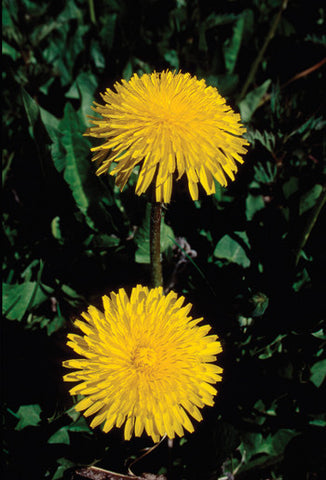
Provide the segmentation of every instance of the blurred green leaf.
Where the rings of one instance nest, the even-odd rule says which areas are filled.
[[[299,190],[299,179],[296,177],[291,176],[286,182],[285,181],[282,187],[283,193],[286,199],[288,199],[288,198]]]
[[[115,33],[116,24],[118,16],[118,14],[114,12],[101,17],[102,28],[101,29],[99,34],[106,48],[106,49],[111,50],[113,44]]]
[[[2,54],[10,56],[14,62],[18,58],[20,57],[20,53],[13,47],[3,40],[2,43]]]
[[[75,466],[76,464],[70,460],[62,457],[57,460],[57,464],[59,465],[54,474],[51,480],[60,480],[64,478],[64,473],[69,469]]]
[[[226,68],[229,73],[233,73],[235,67],[239,52],[242,40],[244,30],[245,20],[244,16],[240,16],[235,23],[233,30],[233,35],[231,39],[228,39],[224,45],[224,52],[225,62]]]
[[[321,193],[323,189],[322,185],[317,184],[313,186],[310,190],[303,195],[301,196],[299,206],[299,214],[301,215],[310,209],[314,206]]]
[[[18,410],[16,414],[18,416],[19,420],[15,428],[15,430],[19,431],[29,426],[37,426],[41,420],[40,416],[41,412],[41,407],[37,404],[33,404],[29,405],[21,405]]]
[[[266,93],[271,83],[271,79],[267,79],[264,83],[247,94],[243,100],[239,103],[239,107],[242,121],[246,123],[250,121],[254,113],[258,107],[262,99]]]
[[[315,363],[311,368],[310,371],[311,371],[310,380],[316,387],[320,387],[324,381],[326,377],[326,359],[320,361]]]
[[[263,198],[262,195],[253,195],[249,193],[246,199],[246,217],[248,221],[251,221],[256,213],[261,210],[265,207],[265,203]]]
[[[234,232],[234,238],[229,235],[224,235],[217,244],[213,253],[215,257],[227,260],[232,263],[235,263],[245,268],[250,266],[250,261],[244,248],[241,243],[244,242],[245,245],[249,246],[249,241],[246,232]]]
[[[29,282],[29,281],[22,284],[3,284],[3,295],[2,312],[5,317],[11,320],[22,320],[22,319],[27,311],[40,305],[48,299],[48,295],[42,291],[38,282]]]

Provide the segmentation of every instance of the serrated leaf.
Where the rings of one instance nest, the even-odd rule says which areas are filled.
[[[266,148],[269,152],[273,152],[275,147],[276,140],[275,136],[272,132],[268,132],[265,130],[261,131],[257,130],[259,129],[247,128],[247,132],[243,136],[250,142],[251,146],[255,147],[255,142],[257,141]]]
[[[15,429],[19,431],[29,426],[37,426],[41,420],[40,416],[41,412],[41,407],[37,404],[33,404],[29,405],[21,405],[17,411],[16,415],[19,419]]]
[[[243,246],[235,239],[237,237],[241,240],[247,245],[249,245],[249,241],[246,232],[234,232],[235,237],[234,239],[229,235],[224,235],[217,244],[214,251],[213,255],[218,258],[224,259],[232,263],[235,263],[245,268],[250,266],[250,261]]]
[[[240,110],[241,118],[243,122],[249,122],[259,105],[261,100],[266,93],[271,83],[271,79],[267,79],[264,83],[247,94],[243,100],[238,105]]]
[[[322,384],[324,381],[326,377],[326,359],[320,361],[315,363],[311,368],[310,370],[311,374],[310,376],[310,380],[315,386],[319,388]]]

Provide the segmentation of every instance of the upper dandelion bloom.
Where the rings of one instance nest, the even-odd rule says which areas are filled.
[[[136,165],[141,165],[135,192],[139,195],[147,190],[153,180],[155,184],[156,201],[168,203],[171,198],[173,175],[180,179],[183,174],[187,175],[190,193],[193,200],[198,199],[198,183],[202,184],[208,195],[215,192],[214,178],[224,187],[227,183],[226,174],[233,180],[237,168],[236,161],[242,163],[241,155],[246,153],[245,145],[249,143],[240,136],[246,131],[240,123],[240,115],[232,111],[215,87],[206,86],[205,80],[199,80],[188,73],[184,74],[165,71],[160,73],[145,74],[140,77],[135,73],[129,82],[123,80],[115,85],[116,93],[108,88],[102,96],[105,105],[95,104],[94,110],[101,115],[102,119],[92,117],[92,122],[96,125],[88,130],[87,135],[104,139],[104,143],[92,149],[95,153],[92,159],[102,165],[97,171],[98,176],[107,171],[114,160],[117,164],[110,174],[116,176],[116,183],[122,190]]]
[[[83,315],[84,321],[78,320],[74,323],[85,335],[68,334],[68,344],[73,350],[84,358],[67,360],[63,366],[77,370],[64,376],[65,381],[80,382],[69,391],[73,395],[82,393],[85,397],[76,406],[77,411],[84,411],[85,417],[95,414],[90,427],[95,427],[103,423],[103,429],[106,433],[114,426],[120,427],[125,421],[124,436],[128,441],[134,432],[135,436],[140,436],[144,430],[156,442],[165,434],[170,438],[184,435],[184,429],[192,432],[194,428],[189,418],[189,414],[198,421],[203,420],[199,408],[214,404],[213,398],[218,391],[211,385],[221,380],[222,369],[213,363],[216,359],[216,355],[222,350],[216,335],[207,335],[211,327],[207,325],[201,326],[196,325],[203,319],[193,319],[188,316],[192,304],[183,305],[184,297],[178,298],[175,292],[171,292],[165,296],[161,287],[150,289],[139,285],[133,289],[129,300],[124,288],[103,298],[104,314],[92,305]]]

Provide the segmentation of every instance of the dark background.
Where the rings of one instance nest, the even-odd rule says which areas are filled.
[[[110,177],[96,178],[90,159],[90,141],[84,136],[93,100],[100,101],[99,93],[120,79],[166,69],[187,71],[219,89],[233,108],[241,113],[251,146],[234,182],[208,198],[204,193],[193,203],[183,180],[174,185],[172,202],[166,210],[162,235],[164,282],[194,304],[192,316],[203,316],[220,338],[225,352],[218,359],[225,372],[214,407],[204,409],[204,418],[193,433],[174,441],[172,478],[195,480],[235,478],[241,480],[320,480],[326,477],[325,426],[325,289],[325,142],[325,32],[326,12],[323,1],[275,0],[222,1],[89,0],[47,1],[14,0],[3,2],[3,177],[3,277],[2,363],[3,472],[9,480],[70,479],[74,467],[93,464],[115,471],[126,472],[125,462],[153,443],[146,437],[123,442],[123,431],[115,430],[107,434],[90,430],[86,420],[73,411],[73,401],[63,380],[62,361],[71,355],[64,343],[74,317],[91,303],[99,305],[101,295],[118,288],[150,283],[148,244],[149,223],[148,197],[134,195],[135,173],[121,195]],[[166,473],[168,454],[165,443],[135,467],[135,472]]]

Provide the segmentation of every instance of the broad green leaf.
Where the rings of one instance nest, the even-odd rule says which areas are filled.
[[[266,93],[271,83],[271,79],[267,79],[264,83],[247,94],[245,98],[239,103],[239,107],[242,121],[245,122],[249,122],[259,105],[261,100]]]
[[[135,259],[136,263],[150,264],[150,226],[151,204],[147,203],[146,208],[145,217],[142,226],[138,230],[134,238],[138,248],[135,253]],[[168,249],[173,247],[174,243],[174,234],[172,228],[164,223],[164,219],[162,219],[161,226],[161,236],[160,240],[161,244],[161,252],[163,253],[167,251]]]
[[[48,299],[48,295],[42,291],[38,282],[31,282],[29,281],[22,284],[3,284],[3,295],[2,312],[5,317],[11,320],[21,320],[27,311],[39,305]]]
[[[59,465],[53,476],[51,480],[60,480],[64,478],[64,473],[70,468],[74,467],[76,464],[70,460],[62,457],[57,460],[57,464]]]
[[[299,190],[299,178],[297,177],[293,177],[293,176],[289,178],[289,180],[284,183],[282,187],[283,193],[286,199],[288,199],[288,198]]]
[[[90,228],[96,231],[99,228],[107,231],[113,229],[111,218],[107,208],[113,201],[111,193],[96,176],[92,170],[92,166],[89,159],[90,143],[82,134],[84,130],[83,122],[73,108],[69,102],[65,108],[64,117],[60,124],[60,128],[62,133],[62,137],[57,139],[62,145],[65,151],[65,164],[63,174],[65,180],[69,186],[77,206],[83,214]]]
[[[21,405],[18,410],[16,414],[19,420],[14,430],[21,430],[29,426],[34,426],[38,425],[41,420],[40,416],[41,412],[41,407],[37,404],[33,404],[29,405]]]
[[[224,235],[217,244],[213,253],[215,257],[227,260],[232,263],[239,264],[245,268],[250,266],[250,261],[243,246],[239,242],[244,242],[248,247],[249,241],[246,232],[234,232],[235,239],[228,235]],[[235,238],[239,238],[238,242]]]
[[[49,336],[53,334],[55,332],[61,329],[66,324],[66,320],[61,316],[57,315],[55,317],[46,324],[47,335]]]
[[[69,445],[70,443],[70,439],[68,431],[66,426],[65,426],[61,428],[56,432],[48,439],[48,443],[51,444],[64,444]]]
[[[322,185],[318,184],[313,186],[310,190],[301,196],[299,206],[299,214],[301,215],[310,209],[314,206],[321,193],[323,189]]]
[[[265,208],[265,203],[263,198],[262,195],[253,195],[249,193],[246,199],[246,217],[248,221],[251,221],[256,213],[264,208]]]
[[[320,361],[315,363],[311,368],[310,371],[311,371],[310,380],[316,387],[320,387],[324,381],[326,377],[326,359]]]
[[[244,435],[243,441],[240,446],[239,449],[242,454],[246,458],[246,462],[240,467],[239,471],[244,472],[250,470],[271,460],[271,456],[277,458],[282,456],[286,447],[292,438],[298,435],[298,431],[287,429],[280,429],[276,434],[272,435],[271,434],[266,437],[259,433],[248,433]]]

